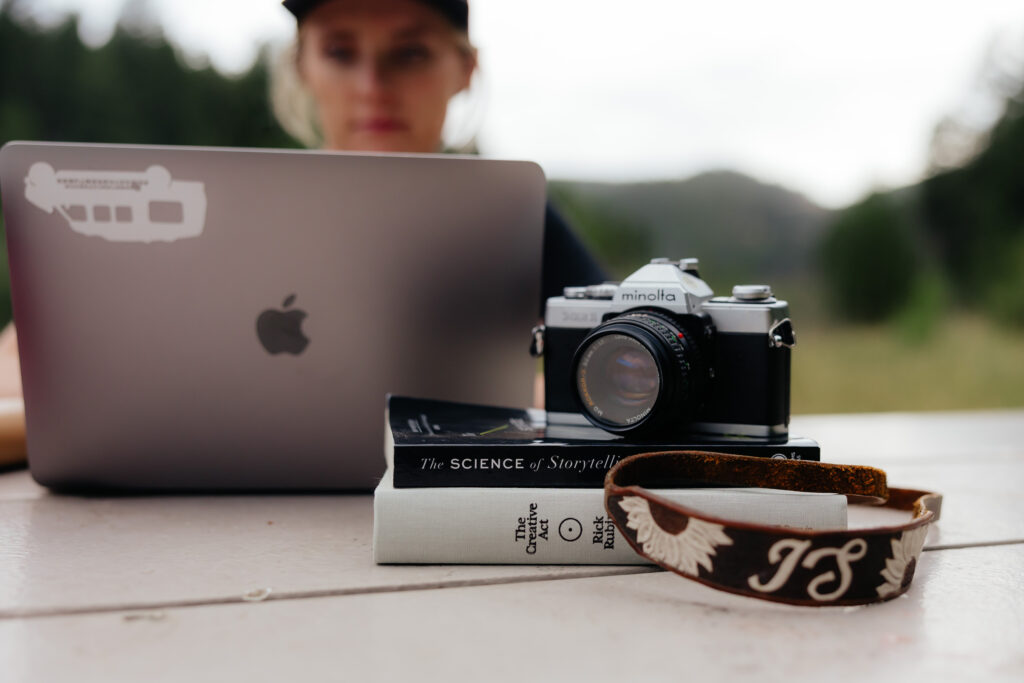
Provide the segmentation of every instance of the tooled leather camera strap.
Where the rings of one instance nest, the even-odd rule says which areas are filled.
[[[639,454],[622,460],[607,473],[605,481],[605,508],[622,535],[639,554],[664,568],[717,589],[757,598],[800,605],[857,605],[893,599],[908,590],[930,523],[938,519],[942,495],[923,491],[887,487],[885,472],[875,468],[803,461],[773,459],[695,451],[671,451]],[[892,526],[845,530],[809,530],[738,522],[711,516],[659,496],[644,487],[659,488],[699,486],[748,486],[810,492],[827,492],[847,495],[850,502],[878,505],[913,513],[908,523]]]

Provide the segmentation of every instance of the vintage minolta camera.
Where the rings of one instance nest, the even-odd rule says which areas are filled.
[[[548,298],[544,325],[534,330],[534,354],[544,356],[546,409],[551,424],[584,424],[580,415],[604,430],[633,439],[701,441],[701,437],[742,436],[768,441],[785,441],[788,435],[790,391],[790,350],[796,343],[786,301],[776,300],[767,285],[736,285],[732,297],[714,297],[711,289],[699,276],[697,259],[655,259],[619,283],[564,288],[564,296]]]

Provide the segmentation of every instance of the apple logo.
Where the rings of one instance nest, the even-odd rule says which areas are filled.
[[[270,354],[287,353],[297,355],[303,352],[309,343],[309,339],[302,333],[301,326],[307,312],[298,309],[285,310],[268,309],[262,312],[257,319],[256,328],[259,340],[263,346]],[[284,299],[282,307],[288,309],[295,301],[297,295],[293,294]]]

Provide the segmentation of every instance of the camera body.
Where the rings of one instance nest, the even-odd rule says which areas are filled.
[[[647,440],[671,440],[737,436],[769,441],[784,441],[788,436],[790,392],[790,348],[796,343],[786,301],[776,300],[766,285],[735,286],[732,297],[714,297],[711,288],[699,277],[697,259],[654,259],[620,283],[565,288],[564,296],[547,299],[544,327],[535,332],[535,347],[539,341],[544,355],[545,399],[550,424],[585,424],[584,420],[615,434]]]

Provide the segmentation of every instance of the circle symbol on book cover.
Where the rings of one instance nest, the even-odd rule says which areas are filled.
[[[560,524],[558,530],[560,537],[567,542],[573,542],[577,540],[581,537],[583,529],[580,521],[574,518],[565,518]]]

